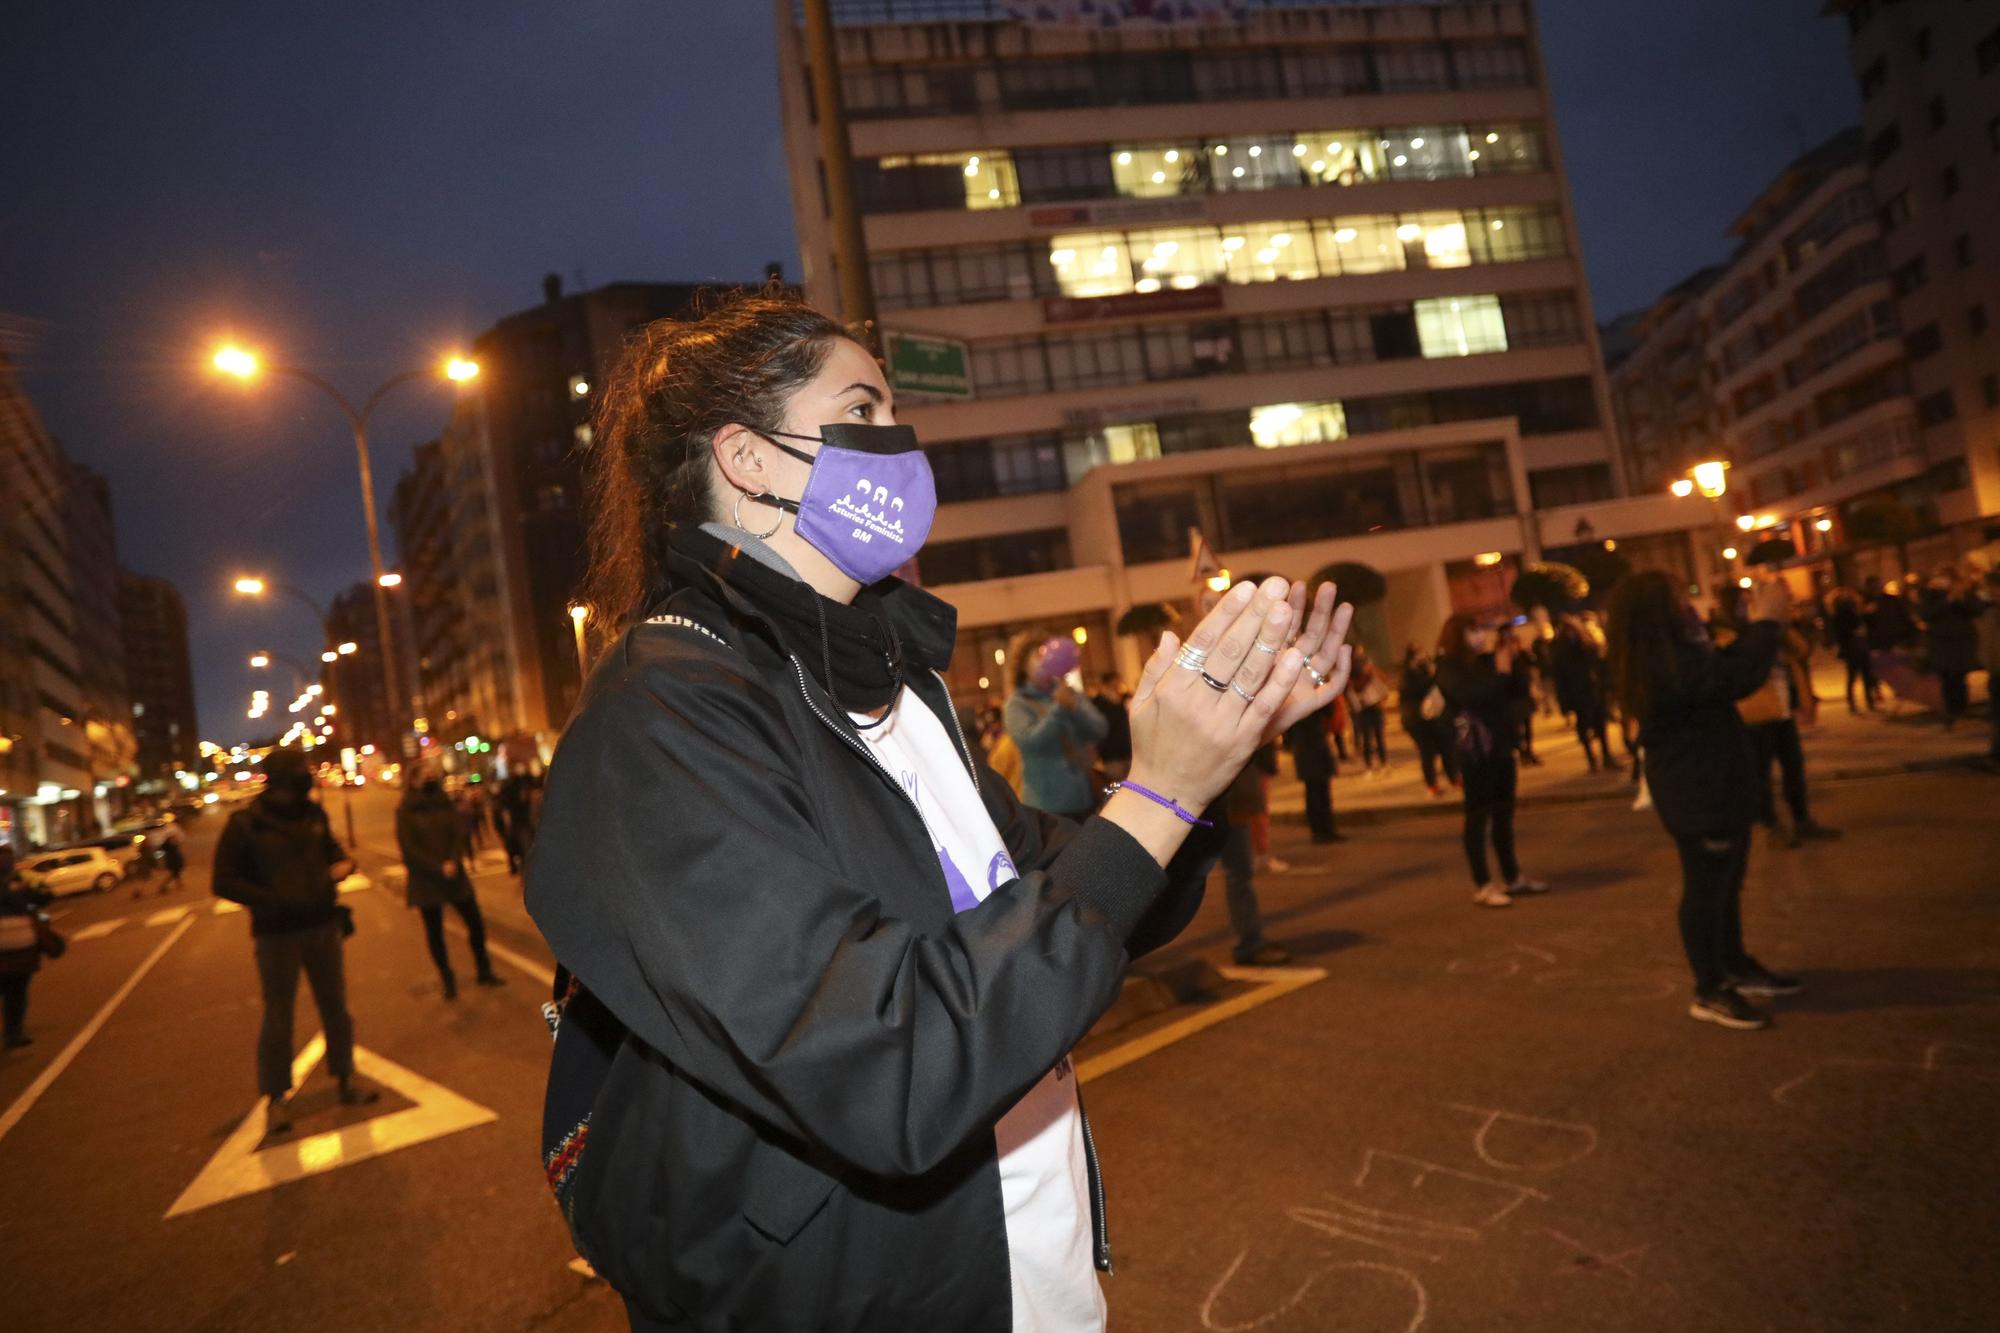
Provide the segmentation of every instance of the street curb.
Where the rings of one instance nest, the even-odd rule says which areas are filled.
[[[1981,755],[1968,755],[1910,760],[1891,764],[1861,765],[1810,774],[1813,782],[1838,782],[1957,770],[1984,772]],[[1449,799],[1397,805],[1339,809],[1338,818],[1341,823],[1372,826],[1456,814],[1463,810],[1461,801]],[[1631,803],[1636,789],[1623,779],[1605,790],[1541,793],[1517,797],[1516,808],[1546,808],[1617,802]],[[1272,811],[1272,821],[1303,826],[1306,821],[1303,811]]]

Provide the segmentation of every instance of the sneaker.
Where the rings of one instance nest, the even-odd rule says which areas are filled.
[[[1512,899],[1507,890],[1497,885],[1485,885],[1476,889],[1473,898],[1475,905],[1492,908],[1504,908],[1512,905]]]
[[[1803,991],[1803,984],[1798,978],[1773,972],[1753,960],[1746,967],[1729,978],[1729,986],[1742,995],[1764,997],[1797,995]]]
[[[1822,825],[1812,820],[1807,820],[1796,828],[1794,835],[1795,844],[1801,840],[1830,841],[1842,837],[1842,830]]]
[[[1264,860],[1261,868],[1268,873],[1277,874],[1287,873],[1293,868],[1291,864],[1275,856],[1267,856]]]
[[[1508,887],[1507,892],[1512,895],[1531,895],[1547,893],[1549,889],[1549,884],[1523,876],[1518,878]]]
[[[1757,1030],[1771,1026],[1771,1019],[1766,1013],[1752,1005],[1733,989],[1726,988],[1713,995],[1705,996],[1697,994],[1690,1005],[1689,1016],[1699,1021],[1711,1022],[1735,1030]]]
[[[1237,964],[1243,966],[1274,967],[1286,965],[1292,961],[1292,956],[1289,951],[1276,944],[1264,944],[1250,954],[1236,959]]]

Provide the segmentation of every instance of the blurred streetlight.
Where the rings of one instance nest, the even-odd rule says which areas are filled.
[[[571,603],[567,609],[572,625],[580,679],[585,673],[588,665],[587,660],[585,626],[590,617],[590,607],[580,603]]]
[[[1719,461],[1709,461],[1697,464],[1692,470],[1691,475],[1696,486],[1704,497],[1715,500],[1726,494],[1726,463]]]
[[[332,650],[326,650],[319,656],[322,663],[330,664],[335,663],[338,659],[339,654]]]
[[[1672,494],[1678,498],[1686,498],[1692,495],[1694,490],[1694,482],[1686,477],[1673,482],[1670,488]]]
[[[234,581],[233,590],[239,594],[249,596],[261,596],[266,590],[266,585],[262,579],[254,577],[239,577]]]
[[[403,574],[393,571],[387,571],[378,576],[377,581],[380,587],[392,589],[399,587],[403,582]]]
[[[336,646],[335,652],[341,656],[352,655],[358,651],[358,643],[351,641],[344,641]]]
[[[1222,569],[1207,580],[1206,585],[1209,590],[1218,593],[1226,592],[1231,585],[1231,575],[1227,569]]]
[[[270,372],[305,382],[328,396],[348,420],[353,433],[374,585],[374,595],[385,695],[392,722],[399,731],[405,724],[389,614],[383,564],[368,438],[369,419],[388,393],[405,383],[441,374],[444,379],[462,385],[478,377],[480,367],[473,359],[454,355],[435,370],[416,370],[397,375],[379,385],[358,408],[328,380],[297,366],[273,365]],[[212,360],[217,370],[246,381],[258,374],[260,360],[247,349],[232,345],[217,349]]]
[[[249,658],[249,665],[254,669],[260,669],[267,668],[270,664],[270,657],[264,653],[256,653]]]
[[[1745,532],[1749,532],[1757,526],[1757,520],[1754,516],[1746,514],[1738,516],[1736,520],[1736,527]]]

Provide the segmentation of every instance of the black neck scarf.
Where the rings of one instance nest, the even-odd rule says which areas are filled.
[[[863,588],[850,606],[825,597],[808,584],[762,564],[727,543],[692,526],[676,526],[669,539],[669,569],[675,584],[697,581],[704,576],[719,581],[768,621],[785,652],[803,662],[840,708],[851,713],[873,712],[893,704],[908,672],[903,646],[875,590]]]

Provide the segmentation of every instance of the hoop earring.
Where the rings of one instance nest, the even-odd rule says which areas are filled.
[[[754,533],[744,525],[741,515],[741,506],[745,499],[756,499],[764,497],[770,493],[761,491],[755,494],[740,491],[732,510],[732,520],[737,528],[761,540],[765,540],[774,535],[783,524],[783,509],[776,509],[776,517],[771,529],[763,533]]]

